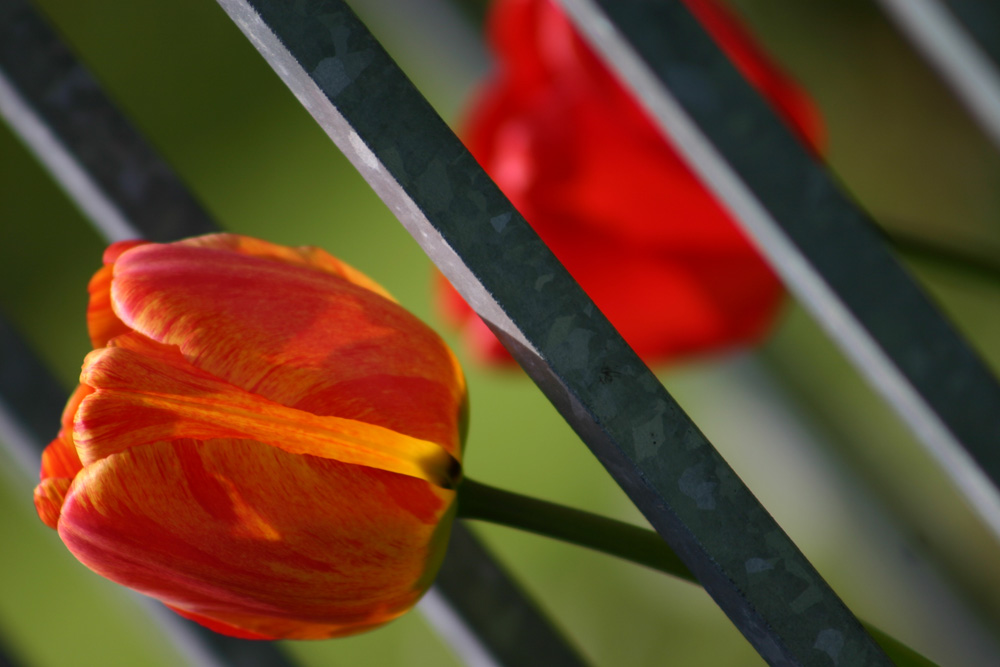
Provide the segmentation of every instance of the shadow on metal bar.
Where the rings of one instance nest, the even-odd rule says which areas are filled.
[[[104,94],[97,83],[25,0],[5,0],[0,6],[0,112],[108,241],[140,237],[167,242],[185,236],[219,231],[214,221]],[[584,662],[527,596],[462,524],[455,524],[449,549],[440,574],[440,604],[423,608],[425,612],[459,653],[469,654],[470,648],[502,665],[580,665]],[[0,321],[0,409],[5,402],[10,410],[0,410],[0,428],[6,425],[6,441],[15,445],[15,456],[36,471],[41,449],[57,430],[66,395],[9,326]],[[215,657],[215,663],[262,667],[292,664],[289,657],[272,645],[228,638],[168,614],[157,614],[171,635],[192,634]],[[499,625],[477,605],[491,599],[507,622]],[[439,622],[439,615],[447,615],[449,623]]]
[[[1000,147],[1000,5],[984,0],[878,0],[885,12],[910,39],[962,101],[987,135]]]
[[[566,272],[343,1],[325,0],[291,3],[262,0],[218,0],[230,16],[450,280],[505,344],[752,644],[772,664],[827,665],[832,657],[851,665],[887,665],[886,658],[838,598]]]
[[[929,449],[995,533],[1000,534],[1000,384],[974,352],[889,252],[871,220],[841,190],[825,168],[817,162],[744,80],[678,0],[650,3],[639,0],[562,0],[576,22],[615,67],[689,163],[756,240],[787,284]]]

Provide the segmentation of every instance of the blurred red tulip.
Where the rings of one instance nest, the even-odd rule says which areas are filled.
[[[487,29],[499,66],[469,113],[463,134],[468,147],[545,242],[637,352],[650,363],[752,343],[767,334],[784,295],[781,284],[738,227],[694,175],[630,95],[591,51],[555,4],[547,0],[495,0]],[[715,0],[685,0],[686,5],[742,72],[804,140],[816,151],[823,137],[820,119],[806,95],[774,65],[730,12]],[[460,327],[477,357],[490,361],[511,360],[498,341],[447,282],[440,277],[440,301],[447,317]]]
[[[324,638],[360,632],[385,623],[410,609],[430,584],[443,558],[455,505],[465,404],[465,382],[453,355],[436,334],[402,308],[377,284],[321,250],[280,246],[223,233],[169,244],[117,243],[105,252],[105,266],[92,278],[88,322],[95,349],[85,360],[80,385],[65,409],[62,431],[45,451],[35,499],[39,514],[81,562],[101,575],[163,601],[178,613],[223,633],[252,638]]]

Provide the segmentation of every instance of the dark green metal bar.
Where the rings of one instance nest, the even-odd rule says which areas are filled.
[[[219,0],[221,5],[442,270],[500,338],[762,656],[776,665],[888,664],[888,660],[829,587],[596,308],[343,1]]]
[[[930,450],[994,531],[1000,536],[1000,383],[888,250],[870,218],[844,193],[823,165],[819,164],[744,80],[679,1],[645,2],[641,0],[562,0],[578,24],[620,74],[693,167],[763,249],[791,289]]]
[[[987,135],[1000,146],[1000,5],[986,0],[878,0],[885,11],[896,23],[963,102]]]
[[[0,113],[25,141],[84,212],[112,240],[135,237],[132,220],[144,220],[148,239],[164,241],[200,233],[214,226],[206,213],[176,176],[131,125],[126,122],[92,76],[59,39],[27,0],[3,0],[0,4]]]
[[[29,476],[36,477],[40,468],[42,448],[54,437],[59,427],[60,417],[67,398],[66,392],[48,371],[44,369],[33,352],[12,326],[0,314],[0,410],[4,411],[4,417],[0,421],[2,435],[15,459]]]
[[[103,92],[99,85],[25,0],[0,0],[0,112],[108,240],[142,237],[161,242],[220,230],[216,223]],[[584,665],[584,661],[463,524],[456,524],[441,574],[440,604],[423,609],[460,653],[476,643],[480,655],[492,655],[503,665]],[[55,434],[66,395],[16,333],[0,319],[0,435],[31,474],[36,476],[41,449]],[[289,657],[271,644],[241,641],[219,635],[168,614],[163,620],[174,635],[193,632],[218,663],[262,667],[291,664]],[[502,613],[509,623],[496,625],[477,605],[484,598],[503,602]],[[436,622],[441,615],[448,615],[449,624]]]
[[[471,634],[467,644],[457,640],[464,632],[456,628],[446,633],[456,651],[471,666],[496,664],[517,666],[571,667],[582,664],[581,659],[562,642],[553,642],[549,636],[549,621],[535,610],[525,609],[521,600],[523,593],[515,586],[497,586],[492,582],[510,580],[509,574],[485,550],[480,541],[464,525],[462,530],[452,532],[445,562],[430,593],[420,602],[420,607],[439,628],[451,618],[477,630],[481,637],[486,629],[502,641],[493,640],[488,647]],[[447,606],[436,603],[439,596]]]

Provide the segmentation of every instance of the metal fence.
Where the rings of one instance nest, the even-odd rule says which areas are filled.
[[[766,662],[779,664],[888,664],[885,657],[833,590],[654,375],[625,344],[346,3],[333,0],[293,3],[258,0],[218,0],[223,9],[413,237],[492,329],[641,513],[696,574],[705,590]],[[995,537],[1000,530],[1000,386],[989,369],[898,262],[874,223],[823,164],[807,153],[723,56],[680,2],[564,0],[565,8],[718,197],[756,240],[791,291],[925,446]],[[164,241],[217,228],[214,222],[25,0],[3,0],[0,5],[0,112],[107,239],[143,236]],[[458,527],[440,578],[422,608],[463,660],[507,665],[584,663],[580,653],[507,575],[470,532]],[[991,134],[989,96],[996,88],[994,49],[974,15],[978,2],[885,3],[936,61]],[[36,466],[39,448],[53,435],[65,392],[12,325],[2,325],[2,437],[28,469]],[[190,661],[218,664],[291,664],[297,657],[268,644],[231,641],[171,619],[162,620]],[[948,60],[949,43],[973,52],[977,65]],[[693,485],[713,490],[711,503],[697,502],[687,490]],[[948,26],[947,36],[936,41],[920,27]],[[748,569],[754,559],[782,566]]]

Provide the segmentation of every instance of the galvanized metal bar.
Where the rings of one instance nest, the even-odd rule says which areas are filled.
[[[987,135],[1000,147],[1000,5],[984,0],[878,0],[885,12],[938,72],[944,81],[952,88]]]
[[[0,112],[109,242],[129,237],[165,241],[220,230],[206,210],[196,201],[170,167],[161,160],[44,21],[25,0],[0,0]],[[431,594],[436,603],[420,607],[459,655],[493,655],[502,665],[585,664],[556,629],[463,524],[456,524],[440,578],[449,583]],[[66,395],[13,331],[0,319],[0,436],[31,475],[37,475],[41,447],[54,436]],[[193,630],[211,653],[225,663],[258,666],[291,664],[289,657],[272,645],[227,638],[165,613],[159,615],[172,636]],[[476,603],[485,598],[504,601],[503,614],[509,623],[499,625],[484,617]],[[527,638],[539,657],[535,662],[522,647]],[[189,653],[197,649],[188,641]]]
[[[43,366],[18,333],[0,314],[0,410],[0,432],[10,448],[15,459],[30,478],[37,478],[40,467],[42,449],[55,435],[58,430],[62,411],[67,399],[67,393]]]
[[[0,112],[88,218],[111,240],[135,237],[135,221],[144,221],[145,236],[155,241],[173,240],[215,228],[210,218],[177,177],[117,109],[82,63],[71,53],[28,0],[3,0],[0,4]]]
[[[453,641],[453,646],[467,664],[485,667],[492,665],[536,665],[548,667],[571,667],[582,664],[581,658],[564,643],[553,642],[548,637],[550,621],[536,611],[524,609],[520,599],[523,594],[516,586],[495,586],[494,581],[511,580],[506,571],[490,558],[481,543],[469,529],[452,533],[445,562],[430,594],[421,601],[420,607],[438,627],[442,623],[459,623],[450,630],[449,637],[461,636],[471,629],[466,643]],[[488,633],[509,638],[502,642],[495,641],[487,648],[478,638]],[[448,602],[442,608],[438,599]]]
[[[852,665],[888,664],[888,660],[829,587],[539,239],[343,1],[330,0],[290,3],[273,0],[219,0],[220,4],[471,305],[480,314],[753,645],[771,664],[821,665],[833,660]]]
[[[890,253],[869,217],[843,192],[826,169],[813,158],[729,62],[679,0],[652,3],[639,0],[562,0],[564,6],[637,96],[675,146],[764,251],[786,283],[934,455],[990,527],[1000,536],[1000,385],[987,367]]]

